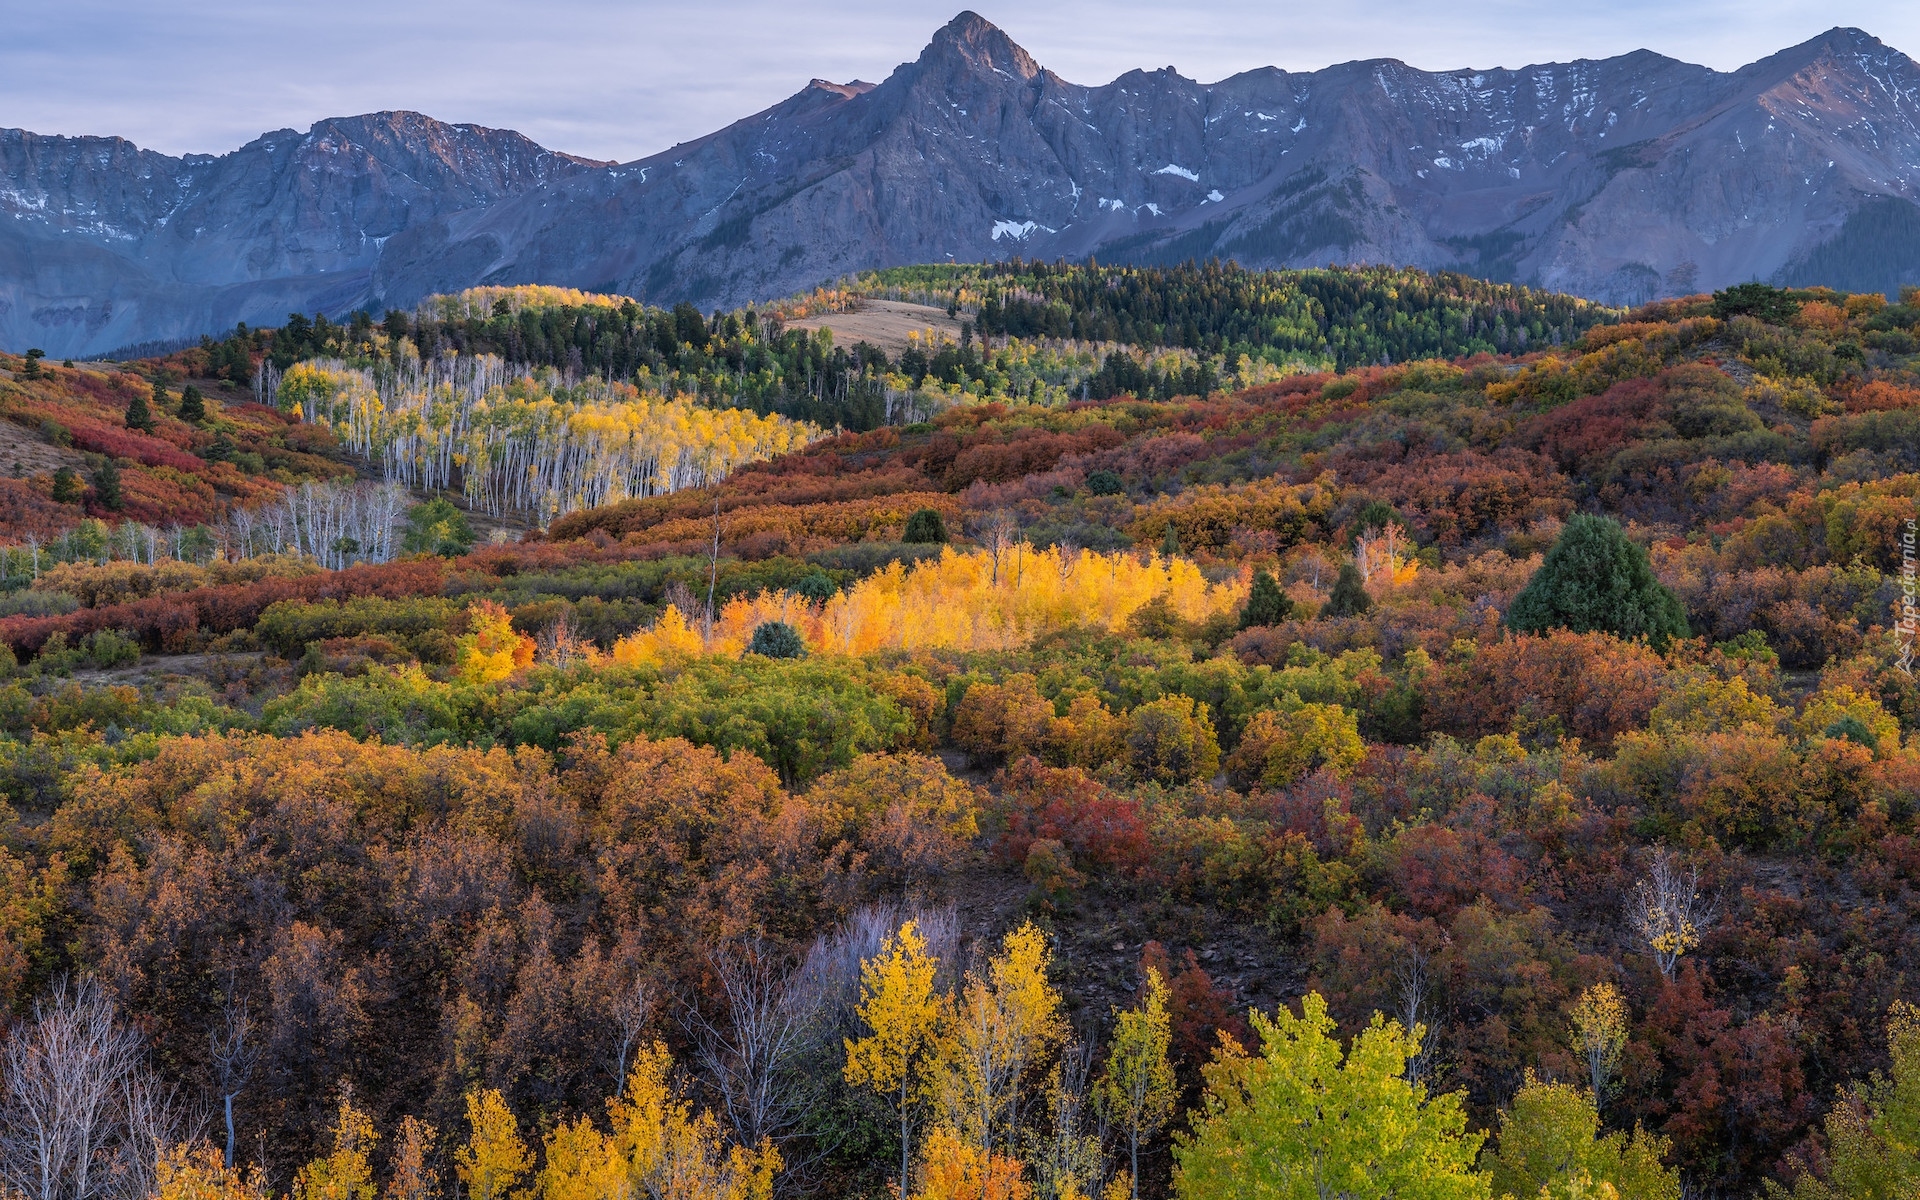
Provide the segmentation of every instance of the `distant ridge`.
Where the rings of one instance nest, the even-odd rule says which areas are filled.
[[[1887,291],[1920,278],[1920,73],[1911,59],[1856,29],[1838,29],[1726,74],[1642,50],[1611,59],[1478,71],[1424,72],[1393,60],[1356,61],[1301,74],[1266,68],[1205,85],[1160,68],[1091,88],[1061,80],[987,20],[962,12],[882,83],[812,81],[789,99],[717,132],[631,164],[606,164],[549,151],[519,135],[400,112],[324,120],[307,132],[275,131],[227,155],[169,158],[115,138],[63,138],[0,130],[0,345],[66,355],[191,337],[241,321],[278,323],[288,311],[379,309],[479,283],[542,282],[710,307],[785,294],[856,269],[907,263],[1026,256],[1162,263],[1220,255],[1253,267],[1375,261],[1457,270],[1625,303],[1757,278]]]

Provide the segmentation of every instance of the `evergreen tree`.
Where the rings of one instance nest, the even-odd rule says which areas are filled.
[[[1688,622],[1678,597],[1654,577],[1645,550],[1631,542],[1617,523],[1609,518],[1582,514],[1571,519],[1548,552],[1539,570],[1513,603],[1507,615],[1507,626],[1518,632],[1540,632],[1560,626],[1580,632],[1604,631],[1625,638],[1645,637],[1659,650],[1672,638],[1688,636]]]
[[[1160,552],[1163,558],[1170,559],[1180,554],[1180,544],[1177,529],[1170,521],[1166,527],[1161,546]]]
[[[912,513],[907,520],[902,541],[912,544],[942,544],[949,540],[942,515],[937,509],[925,508]]]
[[[806,656],[807,650],[799,633],[790,625],[784,622],[770,621],[756,626],[745,652],[772,658],[801,658]]]
[[[27,351],[22,374],[24,379],[39,379],[42,375],[40,360],[45,357],[44,351],[38,348],[32,348]]]
[[[178,411],[181,421],[198,422],[204,420],[206,415],[203,395],[197,387],[188,384],[183,390]]]
[[[78,502],[83,494],[83,488],[78,474],[69,467],[61,467],[55,472],[52,483],[51,497],[56,503],[69,504]]]
[[[1371,596],[1366,592],[1359,570],[1349,562],[1341,567],[1329,600],[1319,615],[1323,617],[1347,617],[1363,614],[1372,608]]]
[[[1263,567],[1254,572],[1248,603],[1242,617],[1241,628],[1275,625],[1291,617],[1294,603],[1280,588],[1273,576]]]
[[[110,510],[117,511],[125,507],[119,470],[111,458],[105,458],[93,476],[94,495],[101,505]]]
[[[145,432],[152,432],[154,425],[148,398],[136,393],[126,409],[125,424],[127,428]],[[163,405],[166,399],[166,393],[163,385],[155,380],[152,391],[153,403],[155,407]]]

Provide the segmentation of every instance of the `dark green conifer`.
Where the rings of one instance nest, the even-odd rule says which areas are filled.
[[[1249,598],[1242,617],[1242,628],[1276,625],[1289,618],[1293,610],[1293,602],[1281,589],[1274,577],[1264,567],[1254,571]]]
[[[1505,623],[1515,631],[1537,633],[1561,626],[1579,632],[1607,632],[1623,638],[1645,637],[1658,650],[1671,639],[1688,637],[1689,631],[1684,609],[1676,595],[1653,576],[1646,551],[1629,540],[1617,522],[1605,517],[1582,514],[1570,519],[1532,579],[1510,607]]]
[[[96,500],[104,507],[114,512],[124,508],[124,498],[122,490],[120,474],[112,458],[104,458],[92,479]]]
[[[1359,571],[1352,563],[1342,565],[1328,603],[1319,614],[1323,617],[1347,617],[1365,614],[1372,606],[1371,597],[1366,591]]]
[[[924,508],[916,511],[909,516],[903,534],[903,541],[912,544],[940,544],[949,541],[942,514],[936,509]]]
[[[801,658],[806,656],[807,650],[798,632],[786,622],[772,621],[763,623],[756,627],[746,648],[746,653],[760,655],[771,658]]]
[[[148,399],[136,392],[126,411],[125,424],[127,428],[150,433],[154,426]],[[152,407],[162,407],[166,399],[166,392],[163,384],[156,380],[152,386]]]

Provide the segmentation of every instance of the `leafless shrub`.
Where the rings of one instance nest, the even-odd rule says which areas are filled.
[[[93,980],[63,981],[35,1004],[32,1018],[14,1031],[0,1051],[0,1188],[31,1200],[138,1200],[152,1193],[154,1166],[162,1153],[184,1135],[188,1121],[145,1064],[141,1035],[119,1022],[115,1004]]]

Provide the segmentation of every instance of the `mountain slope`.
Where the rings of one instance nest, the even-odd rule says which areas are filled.
[[[373,273],[392,239],[461,211],[478,208],[599,164],[546,150],[517,133],[441,123],[415,113],[393,112],[320,121],[306,133],[276,130],[227,155],[175,158],[139,149],[119,138],[43,137],[16,129],[0,132],[0,345],[40,345],[57,355],[94,353],[148,339],[187,337],[242,321],[279,320],[290,309],[340,311],[367,301]]]
[[[0,265],[0,342],[86,352],[305,309],[378,308],[477,283],[549,283],[713,306],[789,293],[850,270],[905,263],[1021,256],[1164,262],[1221,255],[1255,267],[1381,261],[1460,270],[1626,303],[1757,278],[1887,289],[1920,279],[1920,66],[1862,32],[1840,28],[1735,72],[1721,73],[1647,52],[1510,70],[1423,72],[1391,60],[1347,63],[1304,74],[1265,69],[1202,85],[1166,67],[1090,88],[1059,79],[986,20],[964,12],[881,84],[815,82],[784,102],[708,136],[631,164],[595,164],[546,151],[516,135],[397,114],[324,122],[305,135],[278,132],[222,158],[167,159],[114,140],[0,136]]]

